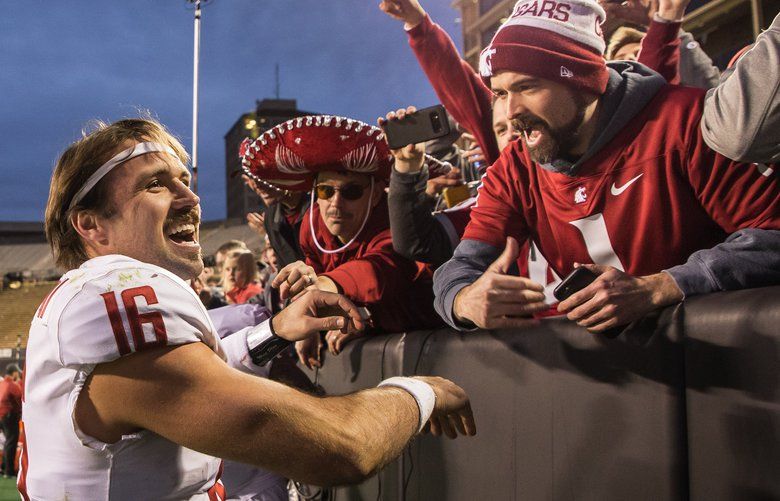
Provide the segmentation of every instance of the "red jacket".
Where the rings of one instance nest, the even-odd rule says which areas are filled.
[[[11,378],[11,376],[6,375],[2,381],[0,381],[0,417],[6,416],[9,412],[13,412],[17,415],[21,415],[21,405],[22,391],[20,385]]]
[[[373,326],[387,332],[398,332],[442,326],[443,322],[433,309],[432,272],[430,266],[408,260],[393,250],[388,216],[386,197],[373,209],[364,229],[355,241],[345,251],[335,254],[324,254],[317,249],[312,239],[308,214],[304,217],[300,234],[300,242],[307,264],[313,267],[317,274],[326,276],[337,284],[341,292],[357,304],[366,307],[371,314]],[[330,233],[321,218],[318,206],[314,203],[313,210],[314,228],[320,245],[327,249],[334,249],[344,245]]]

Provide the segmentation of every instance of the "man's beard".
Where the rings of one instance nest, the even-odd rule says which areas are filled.
[[[580,138],[579,133],[584,120],[587,104],[577,101],[577,110],[574,117],[567,123],[559,127],[553,128],[544,120],[530,113],[525,113],[514,117],[511,121],[514,130],[520,133],[523,138],[532,160],[537,163],[544,164],[550,163],[557,159],[568,159],[572,150]],[[529,136],[533,130],[539,131],[542,135],[539,143],[532,146],[528,144]]]

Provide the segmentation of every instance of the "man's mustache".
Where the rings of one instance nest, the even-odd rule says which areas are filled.
[[[548,128],[548,127],[545,121],[534,115],[521,115],[511,119],[510,121],[514,130],[519,133],[526,130],[535,129]]]
[[[200,221],[200,214],[197,209],[193,208],[179,214],[176,214],[169,219],[165,226],[167,230],[183,224],[192,224],[196,226],[196,228],[199,227]]]

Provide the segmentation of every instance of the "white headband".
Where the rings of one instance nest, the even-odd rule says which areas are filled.
[[[126,149],[114,156],[94,172],[88,179],[82,187],[74,196],[67,210],[71,209],[83,199],[98,182],[114,168],[120,164],[141,155],[154,152],[166,152],[174,156],[180,164],[181,161],[175,151],[169,146],[154,142],[143,142]]]

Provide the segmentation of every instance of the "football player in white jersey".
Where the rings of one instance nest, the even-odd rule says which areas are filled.
[[[148,119],[131,119],[104,125],[67,148],[56,164],[46,211],[46,232],[58,264],[71,268],[39,307],[32,323],[27,350],[24,413],[26,436],[18,485],[24,499],[224,499],[224,491],[218,481],[219,457],[263,467],[294,479],[322,486],[360,481],[397,456],[411,437],[427,424],[433,433],[474,435],[475,427],[467,396],[453,383],[436,377],[390,378],[375,388],[340,397],[317,398],[271,381],[244,374],[264,364],[286,345],[321,330],[363,328],[356,306],[340,295],[310,290],[275,317],[220,341],[201,302],[185,281],[198,276],[203,266],[199,241],[200,200],[190,189],[184,147],[159,124]]]

